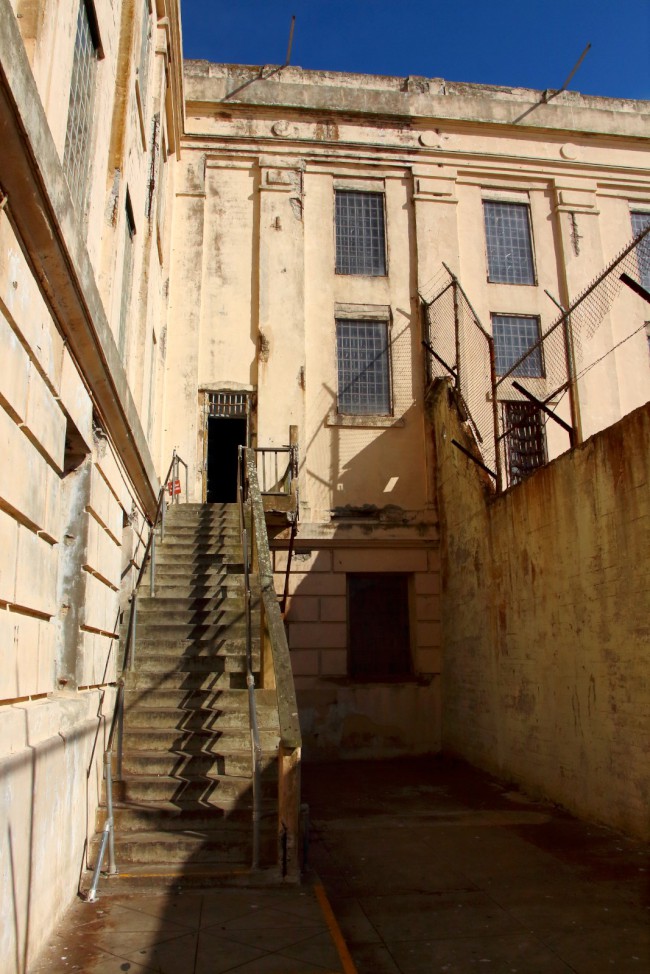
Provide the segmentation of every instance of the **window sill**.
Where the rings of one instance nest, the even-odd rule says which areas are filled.
[[[330,427],[369,428],[401,428],[405,426],[404,419],[392,416],[374,415],[356,415],[340,414],[332,411],[327,417],[326,421],[326,425]]]

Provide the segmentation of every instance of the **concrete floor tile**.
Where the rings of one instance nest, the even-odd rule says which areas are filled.
[[[292,959],[305,961],[325,968],[329,971],[339,970],[341,963],[338,952],[328,931],[313,936],[300,943],[282,948],[282,953]]]
[[[114,943],[112,952],[117,956],[127,961],[136,963],[152,968],[160,974],[185,974],[192,969],[196,952],[196,935],[192,933],[169,940],[137,944],[130,935],[125,935],[124,940]]]
[[[432,895],[392,895],[360,899],[362,908],[381,937],[389,946],[400,941],[407,941],[473,937],[479,934],[488,937],[512,931],[513,927],[518,929],[521,925],[490,898],[479,892]]]
[[[332,970],[322,966],[312,964],[303,960],[292,958],[284,954],[270,954],[238,967],[232,974],[326,974],[343,974],[338,967]]]
[[[546,937],[545,941],[560,958],[561,957],[575,974],[609,974],[621,972],[646,971],[650,970],[650,925],[623,925],[619,927],[611,927],[583,929],[574,932],[566,931]]]
[[[381,942],[381,938],[363,910],[358,900],[351,898],[330,898],[330,902],[343,936],[348,944],[369,944]]]
[[[500,936],[395,944],[390,948],[400,974],[431,974],[438,971],[447,974],[468,974],[473,971],[488,972],[492,974],[573,974],[572,969],[563,962],[548,948],[535,939],[526,936],[509,934]]]
[[[401,974],[401,973],[387,947],[383,944],[365,944],[360,946],[355,946],[353,953],[353,958],[358,974]]]
[[[288,918],[288,922],[272,925],[243,925],[238,922],[234,925],[226,923],[223,928],[224,936],[235,941],[263,949],[270,952],[277,951],[289,946],[298,944],[311,937],[323,932],[323,926],[319,924],[307,923],[303,921]]]

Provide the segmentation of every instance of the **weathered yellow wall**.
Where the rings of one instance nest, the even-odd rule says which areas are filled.
[[[648,798],[650,791],[649,713],[650,709],[648,593],[650,534],[650,404],[640,408],[494,500],[480,473],[450,442],[466,437],[442,383],[434,393],[432,406],[442,543],[443,607],[443,747],[568,807],[578,814],[647,838],[650,834]]]

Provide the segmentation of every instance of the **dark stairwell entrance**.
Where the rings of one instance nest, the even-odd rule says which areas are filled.
[[[206,499],[208,503],[232,503],[236,502],[238,449],[239,445],[246,445],[247,429],[247,419],[222,416],[209,416],[207,423],[207,456],[206,460],[207,480]]]

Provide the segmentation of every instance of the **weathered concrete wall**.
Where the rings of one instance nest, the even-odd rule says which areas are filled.
[[[520,783],[579,814],[647,838],[649,834],[650,748],[647,717],[650,707],[648,598],[650,534],[650,405],[646,405],[536,473],[521,484],[494,500],[478,469],[451,444],[452,437],[468,440],[454,409],[449,406],[446,384],[437,386],[432,407],[441,530],[443,593],[443,748]]]

